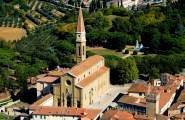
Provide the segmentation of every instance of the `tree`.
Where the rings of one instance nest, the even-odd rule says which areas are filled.
[[[85,20],[86,25],[91,25],[94,29],[94,31],[98,32],[104,30],[106,28],[110,27],[111,23],[110,20],[105,17],[101,11],[99,11],[93,16],[94,17],[89,20],[88,18],[88,24]]]
[[[128,33],[132,31],[132,27],[131,24],[128,19],[122,18],[123,17],[119,17],[115,18],[112,22],[112,26],[111,30],[114,31],[116,31]]]
[[[28,71],[27,67],[23,65],[20,65],[16,67],[16,74],[15,72],[19,85],[19,86],[21,90],[21,92],[23,92],[27,90],[27,85]]]
[[[109,36],[107,39],[107,43],[106,41],[105,46],[111,49],[114,49],[118,51],[122,51],[125,47],[127,43],[127,39],[126,35],[118,32],[114,32],[112,33],[110,32],[108,36]]]
[[[119,61],[119,63],[116,69],[117,75],[117,79],[115,78],[116,79],[118,84],[122,84],[132,82],[134,80],[138,79],[138,70],[134,59],[125,59],[127,60],[123,60]]]
[[[149,78],[152,79],[156,79],[160,77],[160,70],[158,68],[154,67],[152,67],[149,71]]]

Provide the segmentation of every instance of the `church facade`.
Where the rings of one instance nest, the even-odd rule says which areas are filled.
[[[98,100],[100,96],[106,92],[109,89],[110,85],[110,69],[105,66],[104,59],[102,56],[96,55],[90,57],[86,59],[86,41],[85,30],[82,12],[81,8],[80,8],[77,27],[76,38],[76,60],[77,64],[61,77],[61,81],[60,84],[55,85],[53,90],[54,98],[54,106],[75,107],[85,107],[94,103]]]

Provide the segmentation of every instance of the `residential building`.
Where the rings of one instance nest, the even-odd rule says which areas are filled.
[[[31,114],[31,120],[44,120],[42,119],[49,120],[95,120],[99,119],[100,115],[100,111],[102,110],[94,109],[77,108],[55,107],[53,107],[44,106],[40,107],[37,107]]]
[[[172,77],[162,77],[167,79],[161,79],[162,81],[160,82],[164,84],[160,86],[158,85],[153,85],[149,83],[148,85],[146,84],[133,84],[128,91],[128,95],[124,95],[117,101],[118,105],[119,110],[120,109],[141,115],[145,115],[149,116],[153,118],[157,118],[156,114],[160,115],[159,114],[161,115],[170,108],[170,107],[173,102],[177,92],[183,84],[184,78],[179,76],[175,76],[169,75]]]
[[[53,93],[53,85],[59,83],[60,83],[60,77],[66,73],[69,69],[70,68],[62,68],[58,67],[57,69],[50,71],[46,74],[42,75],[37,79],[36,80],[37,97],[38,98],[42,97],[44,95],[51,93]]]
[[[168,116],[173,118],[173,117],[177,116],[176,117],[181,115],[179,114],[184,114],[185,112],[185,90],[181,90],[183,91],[180,93],[180,95],[174,104],[169,108],[168,112]]]

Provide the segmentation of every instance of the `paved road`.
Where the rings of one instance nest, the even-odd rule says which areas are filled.
[[[99,100],[96,100],[98,101],[88,106],[85,106],[85,108],[100,109],[102,110],[102,112],[110,105],[111,105],[113,100],[121,93],[126,94],[131,85],[132,84],[126,84],[123,86],[118,85],[114,86],[116,85],[111,85],[110,88],[104,95],[100,96],[99,95]]]

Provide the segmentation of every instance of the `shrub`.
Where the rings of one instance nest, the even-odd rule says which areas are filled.
[[[129,54],[129,50],[125,50],[125,54]]]
[[[133,51],[133,55],[137,55],[139,53],[136,51],[137,50]]]

